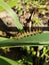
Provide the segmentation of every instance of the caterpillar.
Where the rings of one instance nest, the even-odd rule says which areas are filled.
[[[14,36],[13,38],[15,39],[19,39],[32,35],[40,33],[42,33],[42,29],[38,28],[38,29],[27,30],[29,29],[22,31],[24,32],[19,32],[15,35]]]
[[[26,16],[24,16],[22,15],[22,16],[20,16],[20,19],[22,19],[20,21],[22,21],[20,22],[22,24],[22,26],[25,26],[24,28],[24,31],[23,32],[20,32],[20,31],[16,30],[15,24],[13,23],[13,20],[12,17],[6,11],[0,12],[0,23],[2,23],[0,24],[0,29],[3,29],[3,31],[2,32],[4,32],[5,31],[5,35],[3,33],[0,36],[7,37],[7,38],[10,38],[11,37],[15,39],[19,39],[24,37],[26,37],[34,34],[42,33],[44,30],[48,30],[49,29],[49,27],[47,28],[47,27],[44,27],[42,28],[42,24],[41,27],[33,27],[33,25],[34,23],[31,21],[31,19],[33,17],[32,15],[33,15],[33,11],[31,11],[31,13],[27,11],[25,15],[27,14],[28,15],[27,13],[29,13],[29,16],[26,17]],[[48,21],[46,22],[47,26],[49,26],[49,18]],[[45,26],[45,19],[44,19],[44,24],[43,24],[43,19],[41,23]],[[24,19],[22,18],[25,17]],[[36,26],[35,24],[34,26]],[[26,26],[28,26],[27,28]],[[41,14],[40,14],[41,17]],[[47,18],[46,18],[47,21]],[[30,17],[28,18],[28,17]],[[1,19],[3,19],[1,20]],[[26,19],[24,20],[24,19]],[[27,21],[25,22],[25,21]],[[3,24],[1,25],[1,24]],[[30,25],[30,24],[32,24]],[[4,14],[4,15],[3,14]],[[3,16],[2,15],[3,15]],[[43,18],[43,17],[42,18]],[[24,21],[24,22],[23,21]],[[31,23],[30,22],[31,22]],[[30,23],[30,24],[29,24]],[[31,26],[32,26],[32,27]],[[15,29],[14,29],[15,28]]]
[[[29,36],[35,34],[42,33],[42,29],[38,28],[39,29],[34,28],[34,30],[32,27],[32,30],[29,30],[27,29],[22,32],[17,31],[17,32],[14,33],[12,32],[9,33],[8,31],[4,32],[5,31],[0,30],[0,35],[1,37],[5,37],[10,38],[11,37],[15,39],[21,39],[21,38]],[[13,33],[13,34],[12,35],[12,33]]]
[[[9,38],[12,37],[14,39],[20,39],[31,35],[35,35],[39,33],[39,34],[45,32],[43,31],[48,31],[49,33],[49,27],[31,27],[29,30],[29,27],[25,27],[24,29],[25,30],[21,32],[19,31],[13,31],[15,32],[11,31],[10,32],[8,31],[2,31],[1,29],[0,34],[0,36]],[[30,29],[31,29],[31,30],[30,31]]]
[[[18,32],[12,37],[15,39],[20,39],[31,35],[35,35],[39,33],[39,34],[44,32],[45,31],[49,31],[49,27],[31,27],[31,29],[30,31],[28,27],[25,27],[24,31],[22,32]]]

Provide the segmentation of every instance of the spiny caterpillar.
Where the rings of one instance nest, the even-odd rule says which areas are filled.
[[[39,29],[35,29],[29,30],[28,29],[23,31],[24,32],[14,32],[16,33],[12,34],[13,32],[8,33],[10,32],[8,32],[0,31],[0,36],[3,37],[11,38],[11,37],[15,39],[20,39],[34,34],[42,33],[42,31],[39,27]]]
[[[33,30],[28,30],[30,31],[26,30],[22,32],[18,32],[13,38],[18,39],[20,39],[34,34],[42,33],[42,30],[40,29],[31,29]]]
[[[23,32],[18,31],[15,35],[14,34],[12,38],[17,39],[19,39],[30,36],[42,33],[46,31],[48,32],[49,31],[49,27],[31,27],[29,30],[29,27],[25,27]],[[30,29],[31,29],[31,30],[30,31]]]

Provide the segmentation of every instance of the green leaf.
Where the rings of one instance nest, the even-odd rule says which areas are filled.
[[[41,24],[39,18],[37,17],[35,17],[32,19],[32,23],[33,22],[39,25]]]
[[[0,56],[0,65],[22,65],[20,64],[16,61],[10,59],[2,56]]]
[[[5,2],[11,7],[17,6],[16,5],[18,1],[19,0],[9,0],[9,2]],[[6,10],[4,8],[0,6],[0,11]],[[4,1],[5,0],[3,0],[3,1]]]
[[[30,36],[32,35],[25,37],[24,37],[20,39],[11,39],[0,37],[0,47],[11,47],[14,46],[12,47],[17,46],[25,46],[29,45],[27,46],[33,45],[31,46],[44,45],[49,45],[49,33],[43,33],[34,35]],[[47,48],[47,50],[48,50],[48,49]],[[46,50],[46,52],[47,52],[47,51]],[[43,55],[42,54],[42,56],[43,56]]]
[[[49,63],[45,62],[44,63],[43,65],[49,65]]]
[[[0,0],[0,6],[1,6],[13,17],[14,21],[15,24],[18,29],[22,30],[23,28],[19,21],[19,20],[15,12],[11,9],[7,3],[2,0]]]
[[[47,50],[45,49],[41,56],[42,57],[49,51],[49,47],[47,47]]]
[[[40,3],[37,1],[33,1],[33,2],[34,5],[38,5]]]

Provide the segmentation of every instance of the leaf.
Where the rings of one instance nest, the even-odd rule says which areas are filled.
[[[18,62],[5,57],[1,56],[0,57],[0,65],[21,65],[23,64],[19,63]]]
[[[38,5],[40,3],[37,1],[33,1],[33,2],[34,5]]]
[[[11,7],[17,6],[16,5],[18,1],[19,0],[9,0],[9,2],[5,2]],[[4,8],[0,6],[0,11],[6,10]],[[4,1],[5,0],[3,0],[3,1]]]
[[[32,23],[33,22],[39,25],[41,24],[39,18],[37,17],[35,17],[32,19]]]
[[[43,33],[34,35],[30,36],[32,35],[25,37],[24,37],[20,39],[12,39],[0,37],[0,47],[9,47],[20,46],[24,46],[29,45],[27,46],[33,45],[31,46],[44,45],[49,45],[49,33]],[[46,52],[47,52],[49,48],[48,48]]]
[[[49,50],[49,46],[46,51],[46,49],[45,49],[41,56],[42,58]]]
[[[22,30],[23,28],[19,21],[19,20],[15,12],[11,9],[7,3],[2,0],[0,0],[0,6],[1,6],[13,17],[14,21],[15,24],[18,29]]]
[[[44,63],[43,65],[49,65],[49,63],[45,62]]]

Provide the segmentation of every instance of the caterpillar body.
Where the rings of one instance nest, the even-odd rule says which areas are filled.
[[[0,31],[0,36],[10,38],[11,37],[15,39],[20,39],[31,35],[35,35],[39,33],[39,34],[44,32],[45,31],[49,32],[49,27],[31,27],[29,30],[29,27],[25,27],[24,29],[25,30],[21,32],[19,31],[14,31],[14,32],[12,31],[8,32],[10,31],[3,32],[5,31]],[[31,30],[30,31],[30,29],[31,29]]]
[[[22,31],[24,32],[19,32],[15,35],[14,36],[13,38],[18,39],[25,37],[36,34],[41,33],[42,33],[42,29],[38,28],[38,29],[27,30],[29,29]]]
[[[47,31],[48,32],[49,31],[49,27],[32,27],[30,29],[28,27],[25,27],[24,31],[23,32],[18,32],[13,36],[14,39],[20,39],[31,35],[35,35],[39,33],[40,34],[40,33],[43,33],[44,31]],[[31,30],[30,30],[31,29]]]

